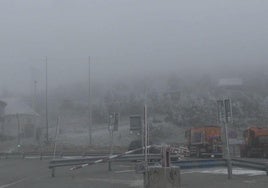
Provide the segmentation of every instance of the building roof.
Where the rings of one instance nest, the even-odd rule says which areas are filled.
[[[5,102],[7,105],[5,109],[5,115],[14,115],[18,114],[31,115],[39,116],[39,114],[34,111],[30,106],[20,100],[16,98],[8,98],[1,101],[5,101]]]

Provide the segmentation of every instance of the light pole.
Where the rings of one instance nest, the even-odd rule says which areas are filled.
[[[20,123],[19,115],[17,112],[16,116],[17,120],[17,131],[18,129],[17,134],[17,148],[19,149],[21,145],[21,140],[20,136],[21,132],[21,128]]]
[[[36,113],[37,110],[36,108],[37,96],[37,82],[38,81],[34,80],[34,88],[33,101],[33,109]]]
[[[218,107],[218,120],[220,124],[221,125],[222,125],[224,130],[225,146],[225,156],[227,160],[228,179],[231,179],[232,177],[232,165],[230,155],[229,139],[228,134],[228,123],[232,122],[232,112],[231,99],[227,98],[220,100],[217,101]]]
[[[55,159],[56,155],[56,150],[58,137],[60,130],[60,116],[58,116],[57,119],[56,133],[55,138],[54,144],[53,159]]]
[[[109,115],[108,125],[108,129],[110,137],[110,158],[113,154],[114,146],[114,132],[117,131],[118,131],[119,121],[119,113],[114,113]],[[108,163],[108,170],[110,171],[112,170],[111,165],[111,160],[109,160]]]
[[[89,123],[88,127],[89,141],[89,145],[92,145],[92,113],[91,98],[91,68],[90,55],[88,58],[88,64],[89,68],[88,73],[88,85],[89,83],[88,88],[88,113]]]
[[[113,152],[113,148],[114,142],[113,144],[114,130],[114,123],[113,119],[115,115],[114,113],[114,115],[110,114],[109,116],[108,129],[110,137],[110,156],[112,156]],[[108,169],[109,171],[113,170],[111,168],[111,162],[109,159],[108,165]]]
[[[45,112],[46,116],[46,140],[47,144],[49,141],[49,137],[48,124],[48,66],[47,57],[46,55],[45,62],[45,79],[46,83],[44,84],[46,84],[45,93],[45,108],[46,114]]]

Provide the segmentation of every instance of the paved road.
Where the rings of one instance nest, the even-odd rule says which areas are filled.
[[[92,188],[142,188],[142,175],[133,172],[134,167],[134,163],[118,163],[113,165],[113,172],[107,172],[107,164],[100,164],[88,167],[75,171],[71,171],[67,168],[60,168],[56,169],[56,178],[50,178],[50,171],[47,167],[49,162],[45,160],[42,161],[34,159],[9,159],[7,160],[0,160],[0,188],[69,188],[85,188],[83,187]],[[204,169],[188,170],[182,171],[182,188],[203,188],[201,187],[210,188],[226,188],[224,187],[233,188],[251,188],[249,187],[258,188],[268,187],[268,177],[263,173],[252,173],[250,177],[244,173],[237,173],[232,180],[227,180],[227,176],[222,172],[226,169],[217,169]],[[251,176],[256,175],[258,176]]]
[[[30,188],[78,188],[82,187],[103,188],[117,188],[139,187],[142,183],[142,176],[133,172],[134,164],[118,164],[113,166],[113,172],[107,172],[107,164],[101,164],[78,170],[74,171],[70,171],[69,168],[60,168],[56,169],[56,177],[51,179],[51,174],[48,168],[48,161],[43,161],[30,159],[26,160],[19,160],[11,159],[9,160],[0,160],[0,188],[23,188],[21,187]]]
[[[186,174],[182,174],[181,176],[182,182],[182,188],[263,188],[268,186],[268,176],[264,175],[253,176],[243,175],[239,175],[233,176],[232,180],[227,180],[227,176],[226,175],[202,173],[195,172],[197,173]]]

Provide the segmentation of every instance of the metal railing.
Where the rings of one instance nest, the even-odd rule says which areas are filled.
[[[247,168],[257,170],[265,171],[268,176],[268,163],[266,162],[255,161],[242,159],[232,159],[232,165],[235,166],[243,168]]]
[[[4,159],[19,158],[23,159],[26,158],[38,158],[41,160],[45,158],[51,159],[49,158],[54,158],[54,152],[50,151],[43,151],[41,152],[1,152],[0,155],[0,159]],[[104,156],[110,154],[107,152],[96,153],[90,152],[56,152],[55,154],[55,158],[73,157],[84,157],[91,156],[89,157],[96,156]],[[118,154],[120,153],[115,153]]]
[[[59,167],[64,167],[73,166],[69,170],[74,170],[86,167],[95,164],[109,162],[113,161],[114,162],[138,161],[144,161],[144,154],[130,154],[145,148],[140,148],[134,150],[119,154],[115,155],[111,155],[107,154],[106,156],[102,155],[98,156],[93,156],[81,158],[53,160],[49,162],[49,167],[52,171],[52,177],[56,176],[55,175],[55,169]],[[179,167],[182,169],[205,168],[218,167],[227,167],[227,159],[223,158],[199,159],[181,159],[182,156],[182,153],[175,155],[170,155],[170,160],[171,164],[169,165]],[[231,161],[232,166],[247,168],[264,171],[268,174],[268,162],[262,161],[255,161],[242,159],[232,158]],[[160,154],[148,154],[148,161],[155,161],[152,163],[148,162],[149,167],[157,165],[161,166],[161,160],[163,160],[163,156]],[[185,149],[177,150],[178,151],[185,153]],[[148,149],[152,147],[160,147],[158,146],[148,146]]]

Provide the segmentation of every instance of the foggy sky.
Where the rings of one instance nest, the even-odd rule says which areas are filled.
[[[40,87],[44,87],[44,58],[48,56],[49,70],[49,81],[50,87],[56,87],[60,84],[84,82],[88,79],[88,72],[87,60],[91,55],[93,76],[95,80],[100,79],[104,80],[133,78],[137,75],[142,76],[155,73],[175,71],[182,72],[202,72],[238,70],[242,69],[246,71],[261,69],[267,64],[268,54],[268,2],[264,0],[204,0],[200,1],[186,0],[172,0],[168,1],[160,0],[37,0],[0,0],[0,23],[1,27],[0,42],[0,89],[7,88],[12,91],[29,90],[32,78],[39,80]]]

